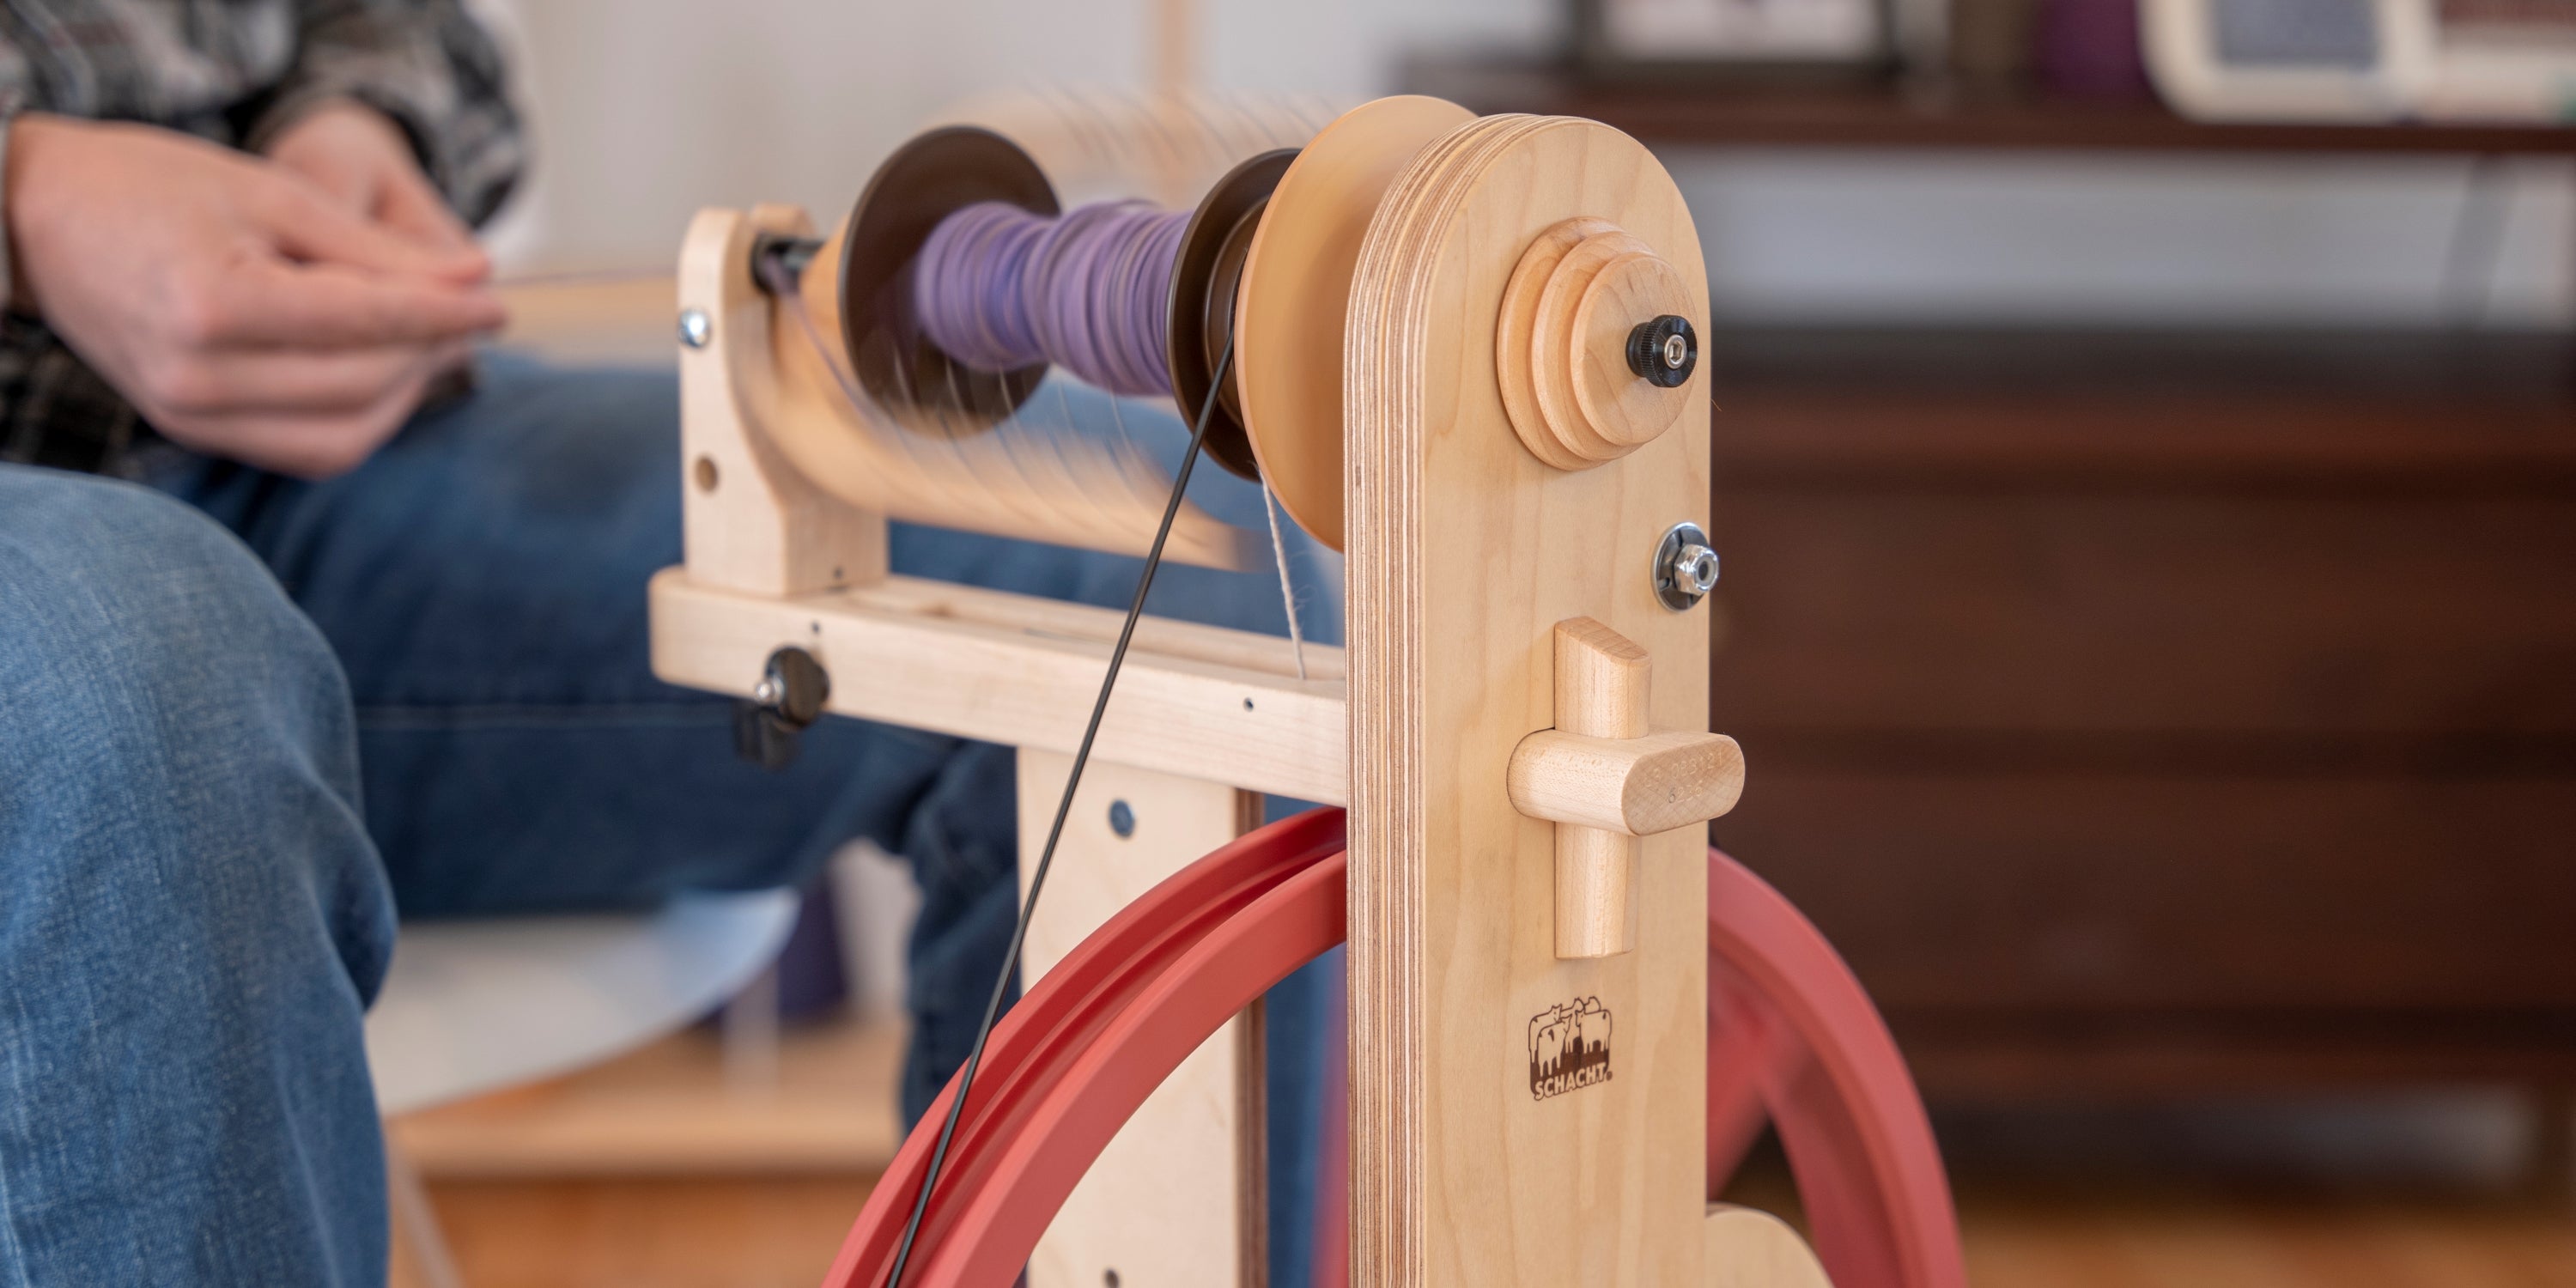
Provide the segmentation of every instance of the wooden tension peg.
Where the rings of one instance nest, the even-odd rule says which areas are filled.
[[[1519,813],[1555,823],[1555,951],[1560,959],[1598,958],[1628,952],[1636,942],[1631,902],[1638,837],[1705,822],[1730,811],[1741,793],[1745,763],[1733,738],[1701,732],[1648,732],[1651,659],[1641,647],[1590,617],[1577,617],[1558,623],[1554,631],[1554,728],[1530,734],[1516,746],[1509,770],[1509,794]]]

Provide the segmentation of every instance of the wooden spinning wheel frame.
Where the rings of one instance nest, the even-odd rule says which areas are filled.
[[[1900,1059],[1864,995],[1811,926],[1749,873],[1705,849],[1700,824],[1732,807],[1745,764],[1733,741],[1706,732],[1709,626],[1661,563],[1688,524],[1707,525],[1710,404],[1705,370],[1650,372],[1635,334],[1705,323],[1706,281],[1687,207],[1655,159],[1616,130],[1572,118],[1473,117],[1438,100],[1392,98],[1346,113],[1205,223],[1219,267],[1201,289],[1209,344],[1229,318],[1238,379],[1227,393],[1261,473],[1300,526],[1349,555],[1348,652],[1145,618],[1081,787],[1139,803],[1150,826],[1068,832],[1061,884],[1030,925],[1027,995],[993,1036],[925,1214],[906,1284],[1087,1286],[1112,1255],[1142,1282],[1260,1283],[1259,996],[1334,943],[1350,944],[1349,1281],[1375,1288],[1536,1283],[1958,1286],[1963,1274],[1936,1151]],[[798,294],[766,295],[750,268],[762,247],[812,234],[801,210],[703,213],[682,253],[681,306],[708,315],[683,359],[687,563],[654,579],[654,663],[666,680],[776,701],[776,657],[791,649],[834,677],[823,710],[1020,747],[1022,813],[1053,807],[1119,615],[887,573],[887,516],[1117,551],[1138,548],[1131,500],[1089,495],[1132,485],[1065,456],[980,479],[974,425],[926,450],[848,377],[868,355],[832,352],[850,304],[833,293],[847,263],[895,273],[881,246],[826,246]],[[928,1165],[944,1099],[906,1145],[852,1232],[829,1283],[879,1288]],[[1777,1128],[1799,1178],[1816,1254],[1775,1220],[1705,1206],[1765,1119]],[[1248,563],[1239,533],[1185,511],[1172,557],[1223,567]],[[1341,805],[1243,835],[1257,792]]]

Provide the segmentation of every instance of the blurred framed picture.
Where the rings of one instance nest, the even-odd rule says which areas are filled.
[[[2177,111],[2200,119],[2250,121],[2360,121],[2393,119],[2405,115],[2429,75],[2433,42],[2428,0],[2141,0],[2141,36],[2148,69],[2160,93]]]
[[[2142,36],[2148,65],[2159,90],[2179,112],[2217,120],[2387,120],[2409,118],[2576,121],[2576,0],[2142,0]]]
[[[2429,118],[2576,122],[2576,0],[2433,0],[2433,71],[2416,107]]]
[[[1866,75],[1883,72],[1894,63],[1894,0],[1574,0],[1575,54],[1580,70],[1602,79],[1705,79],[1744,73]]]

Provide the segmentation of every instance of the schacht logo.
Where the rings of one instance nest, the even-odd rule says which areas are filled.
[[[1612,1080],[1611,1053],[1612,1016],[1596,997],[1579,997],[1530,1018],[1528,1044],[1531,1088],[1534,1099],[1541,1100]]]

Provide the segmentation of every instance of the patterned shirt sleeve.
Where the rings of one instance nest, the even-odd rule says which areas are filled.
[[[47,465],[70,470],[118,472],[130,463],[126,453],[143,431],[134,410],[38,321],[5,310],[16,284],[9,237],[0,234],[0,463]],[[0,34],[0,175],[6,174],[8,129],[20,112],[46,106],[26,53],[16,41]],[[0,208],[5,208],[6,188],[0,186]]]
[[[300,113],[331,97],[353,98],[385,112],[406,130],[429,176],[468,223],[480,224],[497,209],[517,181],[524,159],[519,119],[506,97],[502,59],[487,33],[452,0],[301,0],[295,5],[299,42],[295,62],[247,130],[242,146],[255,152]]]
[[[27,59],[14,42],[0,34],[0,177],[7,173],[7,140],[9,129],[19,114],[30,107],[31,70]],[[12,238],[0,227],[0,309],[4,309],[12,298],[15,282]],[[0,210],[5,210],[7,191],[4,178],[0,178]]]

